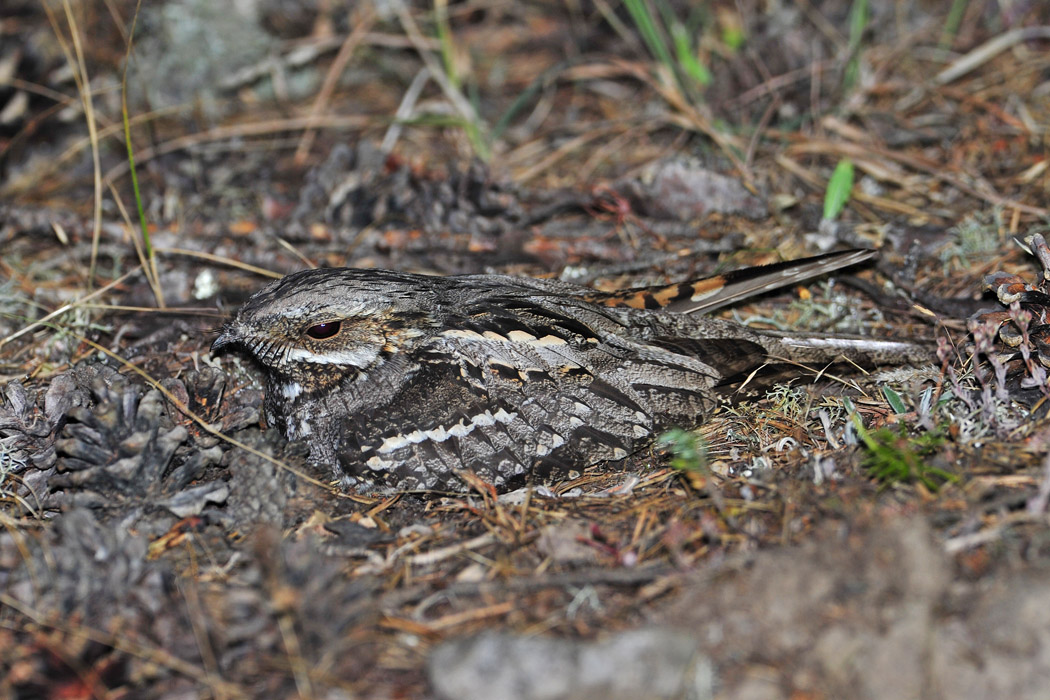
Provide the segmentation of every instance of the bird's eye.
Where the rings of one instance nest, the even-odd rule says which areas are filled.
[[[320,340],[329,338],[334,336],[340,331],[341,325],[341,321],[332,321],[313,325],[306,330],[306,335],[312,338]]]

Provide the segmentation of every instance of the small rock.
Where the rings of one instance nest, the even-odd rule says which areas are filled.
[[[446,642],[435,649],[428,660],[428,677],[439,697],[458,700],[556,700],[562,698],[576,700],[655,700],[665,698],[705,699],[713,697],[714,673],[711,662],[697,651],[697,642],[691,635],[664,628],[649,628],[624,632],[598,642],[520,636],[495,632]]]

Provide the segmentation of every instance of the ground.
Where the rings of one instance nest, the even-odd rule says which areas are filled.
[[[219,7],[202,1],[44,3],[16,0],[0,11],[0,608],[0,694],[8,697],[948,698],[1043,697],[1050,674],[1050,553],[1046,293],[1050,100],[1050,9],[1038,2],[674,2],[357,4],[263,0]],[[854,247],[878,249],[878,261],[722,311],[754,327],[910,340],[930,349],[928,362],[799,369],[763,390],[736,395],[703,425],[612,470],[602,465],[542,490],[500,495],[479,481],[468,494],[346,494],[264,421],[259,370],[239,355],[208,353],[220,323],[266,280],[309,266],[353,265],[443,274],[486,271],[560,278],[612,290]]]

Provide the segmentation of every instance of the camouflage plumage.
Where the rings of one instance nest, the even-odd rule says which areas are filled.
[[[430,277],[381,270],[327,269],[295,273],[259,291],[239,310],[212,348],[240,345],[259,360],[268,373],[266,415],[292,439],[306,439],[313,461],[330,466],[346,486],[385,485],[403,489],[463,489],[455,472],[468,469],[501,488],[530,476],[562,475],[605,460],[619,460],[646,446],[670,426],[694,427],[715,406],[717,385],[774,357],[814,360],[834,356],[839,350],[750,330],[736,324],[667,310],[704,310],[764,290],[796,282],[871,257],[867,251],[853,251],[745,271],[685,284],[608,293],[557,281],[490,275]]]

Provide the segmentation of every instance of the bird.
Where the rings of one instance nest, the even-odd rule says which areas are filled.
[[[720,404],[721,386],[775,360],[823,362],[864,349],[872,356],[895,360],[915,351],[910,343],[765,332],[701,314],[750,296],[870,260],[875,251],[856,249],[739,270],[688,282],[607,292],[562,281],[489,274],[430,276],[378,269],[332,268],[295,272],[255,292],[223,327],[211,347],[213,354],[234,347],[261,364],[266,380],[264,410],[267,422],[283,431],[288,440],[306,441],[311,462],[328,469],[343,488],[361,491],[467,491],[464,472],[472,472],[499,490],[576,474],[598,463],[621,463],[672,427],[695,428]]]

